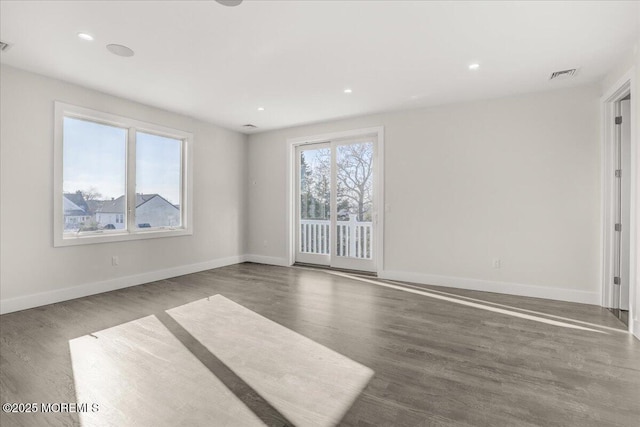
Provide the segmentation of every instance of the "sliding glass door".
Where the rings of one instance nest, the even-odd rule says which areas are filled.
[[[375,223],[376,215],[374,195],[376,182],[375,178],[376,142],[374,137],[362,138],[304,145],[298,146],[296,150],[297,187],[296,262],[308,263],[356,270],[375,271],[376,244],[375,237]]]

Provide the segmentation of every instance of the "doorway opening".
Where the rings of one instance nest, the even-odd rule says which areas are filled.
[[[381,217],[382,193],[381,189],[382,175],[381,146],[382,128],[367,129],[320,136],[291,141],[292,166],[291,181],[291,239],[290,247],[291,263],[367,272],[377,272],[382,266],[382,244]]]
[[[614,229],[614,245],[613,249],[614,265],[613,291],[612,306],[608,309],[626,325],[629,325],[630,257],[630,165],[631,129],[631,94],[627,94],[613,105],[616,113],[615,122],[614,159],[615,168],[614,177],[614,216],[615,220]]]
[[[603,179],[603,271],[602,281],[603,291],[602,305],[613,313],[617,318],[631,329],[630,318],[635,308],[632,302],[635,295],[635,278],[637,265],[636,246],[633,238],[636,228],[634,195],[637,190],[636,171],[637,163],[634,159],[636,147],[634,147],[634,122],[635,114],[632,96],[632,80],[628,78],[623,80],[603,98],[604,127],[602,175]]]

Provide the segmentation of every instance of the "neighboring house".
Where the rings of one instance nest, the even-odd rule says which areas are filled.
[[[167,227],[180,226],[180,209],[172,204],[160,195],[156,194],[141,194],[136,196],[136,224],[149,224],[150,227],[159,227],[163,226]]]
[[[64,224],[65,230],[72,231],[78,230],[83,224],[91,220],[92,215],[84,198],[80,192],[75,193],[67,193],[63,194]]]
[[[96,200],[94,199],[92,200],[88,200],[86,201],[89,211],[93,217],[94,215],[95,217],[95,213],[100,210],[104,202],[104,201],[100,200]]]
[[[125,199],[123,195],[117,198],[105,201],[96,213],[96,221],[101,229],[110,224],[112,225],[117,229],[121,229],[125,228],[124,224],[125,214]]]
[[[172,204],[161,196],[157,194],[136,194],[136,222],[139,226],[143,224],[147,227],[176,226],[180,226],[180,209]],[[110,223],[117,229],[125,229],[125,197],[121,196],[116,199],[108,201],[104,201],[102,206],[96,214],[96,220],[102,229]]]

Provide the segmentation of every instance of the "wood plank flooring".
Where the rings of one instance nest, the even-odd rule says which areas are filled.
[[[259,265],[245,263],[0,316],[0,402],[76,402],[76,393],[69,346],[69,340],[174,308],[218,293],[255,312],[372,369],[376,373],[339,424],[349,426],[640,426],[640,342],[623,331],[623,325],[608,312],[600,307],[504,295],[424,286],[420,288],[540,313],[540,317],[558,316],[592,324],[604,333],[571,329],[418,295],[320,271]],[[15,414],[0,413],[0,425],[5,426],[68,426],[81,425],[77,413]]]

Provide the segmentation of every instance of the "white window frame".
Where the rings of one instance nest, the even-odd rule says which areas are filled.
[[[187,132],[104,112],[55,101],[54,148],[54,165],[53,204],[54,208],[53,223],[53,241],[55,247],[112,242],[191,235],[193,234],[193,183],[192,156],[193,134]],[[119,230],[102,230],[73,233],[64,233],[63,180],[64,173],[63,156],[64,143],[63,126],[65,116],[127,129],[126,156],[126,208],[124,221],[127,229]],[[136,227],[134,211],[131,207],[135,207],[136,183],[136,131],[182,140],[182,163],[180,208],[181,212],[181,227],[158,227],[141,229]]]

